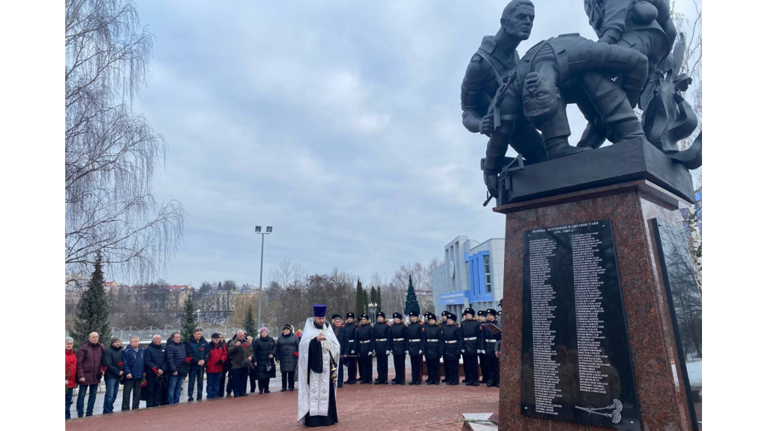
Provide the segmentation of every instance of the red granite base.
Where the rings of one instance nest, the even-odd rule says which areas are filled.
[[[656,218],[669,223],[682,224],[682,219],[677,207],[678,198],[647,181],[635,181],[499,207],[494,210],[506,215],[506,225],[502,357],[500,363],[501,384],[499,414],[499,430],[539,431],[606,430],[606,428],[523,416],[520,409],[522,301],[523,267],[523,231],[528,230],[605,219],[611,219],[630,343],[643,431],[679,431],[692,429],[682,382],[674,335],[650,220]]]

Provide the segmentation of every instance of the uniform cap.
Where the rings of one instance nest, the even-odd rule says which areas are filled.
[[[466,308],[462,314],[462,315],[471,314],[473,317],[476,314],[474,309],[470,308]]]
[[[398,312],[394,312],[392,316],[394,320],[394,318],[402,319],[403,317],[403,315],[402,314]]]
[[[350,318],[355,319],[355,314],[353,312],[349,312],[346,314],[346,318]]]
[[[497,311],[494,309],[489,309],[485,312],[489,315],[497,316]]]

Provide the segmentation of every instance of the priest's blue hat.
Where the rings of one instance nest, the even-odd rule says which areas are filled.
[[[327,306],[324,304],[315,304],[313,305],[314,309],[314,317],[324,317],[326,316]]]

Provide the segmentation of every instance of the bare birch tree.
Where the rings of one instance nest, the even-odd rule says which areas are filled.
[[[161,135],[154,132],[144,117],[133,112],[132,103],[145,79],[152,47],[152,35],[140,27],[138,12],[131,0],[67,0],[65,7],[65,110],[66,121],[65,142],[65,262],[68,273],[79,273],[93,263],[97,250],[102,250],[105,268],[126,278],[152,279],[163,270],[181,241],[186,214],[181,204],[175,200],[165,203],[156,202],[152,193],[152,181],[155,167],[165,163],[165,143]]]

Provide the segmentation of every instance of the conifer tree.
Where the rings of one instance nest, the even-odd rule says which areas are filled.
[[[70,334],[75,341],[77,350],[78,345],[87,342],[90,332],[98,332],[101,344],[108,344],[112,334],[111,327],[109,321],[109,307],[104,286],[104,276],[102,270],[101,259],[101,253],[97,252],[96,259],[93,272],[88,285],[88,289],[83,293],[79,303],[79,309],[72,328]]]
[[[409,283],[408,288],[404,310],[404,315],[408,316],[411,311],[413,311],[420,314],[420,308],[415,292],[411,276],[409,276]]]
[[[355,312],[357,317],[367,312],[368,297],[365,290],[363,288],[361,283],[358,278],[356,289],[356,297]]]
[[[197,329],[198,325],[196,318],[194,303],[192,297],[192,292],[188,292],[188,294],[184,301],[184,313],[182,317],[181,328],[181,334],[182,342],[186,342],[194,333],[194,330]]]
[[[256,334],[258,330],[256,321],[254,316],[252,304],[249,304],[247,312],[244,320],[242,324],[243,330],[245,330],[247,334],[255,338],[256,338]]]

